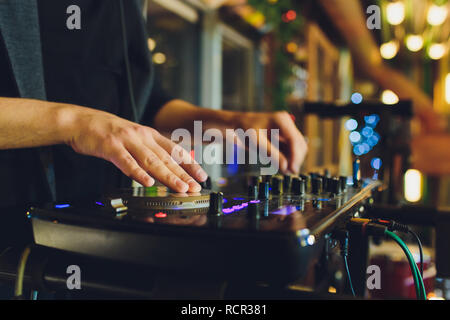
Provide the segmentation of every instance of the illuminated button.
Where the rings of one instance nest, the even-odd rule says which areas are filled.
[[[155,217],[158,218],[166,218],[167,216],[167,214],[163,212],[159,212],[155,214]]]
[[[54,207],[57,209],[61,209],[70,207],[70,204],[56,204]]]

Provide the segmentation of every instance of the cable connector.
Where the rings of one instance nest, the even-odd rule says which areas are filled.
[[[372,222],[372,220],[368,219],[356,218],[352,218],[348,226],[349,228],[353,227],[358,227],[360,228],[362,233],[367,235],[383,237],[385,236],[385,232],[388,228],[387,226],[379,224]]]
[[[349,232],[346,230],[336,230],[332,232],[331,237],[332,238],[339,241],[340,245],[341,254],[343,257],[347,257],[348,255],[348,246]]]

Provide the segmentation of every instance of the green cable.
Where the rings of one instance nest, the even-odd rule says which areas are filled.
[[[31,250],[29,246],[27,246],[24,250],[19,261],[18,267],[17,269],[17,273],[14,292],[15,297],[21,297],[23,293],[23,286],[25,271],[26,264],[29,256],[31,252]]]
[[[411,270],[414,280],[415,287],[416,291],[416,295],[418,299],[426,300],[426,293],[422,278],[420,275],[418,268],[412,255],[408,248],[401,238],[400,238],[394,233],[386,229],[385,234],[394,240],[402,249],[407,257]]]

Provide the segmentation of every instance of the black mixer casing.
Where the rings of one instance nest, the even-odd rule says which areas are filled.
[[[118,206],[106,206],[112,198],[105,198],[100,202],[72,204],[57,208],[52,204],[45,208],[31,208],[28,214],[32,221],[35,242],[39,245],[96,257],[142,265],[169,272],[198,273],[221,279],[237,279],[280,282],[289,282],[305,275],[310,263],[321,252],[323,235],[329,232],[337,225],[357,212],[360,206],[371,197],[372,192],[380,186],[380,182],[371,182],[366,186],[341,195],[317,195],[305,194],[300,196],[287,193],[280,195],[271,195],[270,200],[258,200],[232,195],[224,190],[227,201],[223,206],[227,214],[213,216],[208,214],[208,208],[171,209],[163,212],[142,207],[143,201],[134,201],[130,194],[123,193]],[[259,213],[250,217],[246,210],[251,201],[257,203]]]

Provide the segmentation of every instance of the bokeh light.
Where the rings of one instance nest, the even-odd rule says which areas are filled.
[[[354,131],[350,133],[349,138],[352,143],[356,143],[360,141],[361,139],[361,134],[359,133],[360,132]]]
[[[422,196],[422,175],[420,171],[414,169],[410,169],[406,171],[404,178],[404,196],[407,201],[412,202],[416,202],[420,200]]]
[[[381,99],[384,104],[391,105],[396,104],[399,102],[399,98],[398,97],[393,91],[389,90],[384,90],[386,91],[383,91]]]
[[[356,92],[354,93],[353,93],[351,97],[351,101],[355,104],[359,104],[363,101],[363,97],[360,93]]]
[[[380,158],[376,157],[371,160],[371,167],[376,170],[379,170],[380,169],[382,164],[382,160]]]
[[[153,56],[153,62],[156,64],[163,64],[165,63],[167,59],[165,54],[161,53],[155,53]]]
[[[423,48],[424,41],[422,36],[420,35],[408,35],[406,39],[406,45],[408,49],[409,50],[413,52],[417,52]]]
[[[388,22],[392,25],[398,25],[402,23],[405,17],[405,8],[404,4],[400,1],[396,1],[398,2],[394,2],[388,3],[388,4],[386,8],[387,18]]]
[[[442,58],[445,55],[446,51],[446,46],[443,44],[437,43],[433,43],[428,49],[428,54],[430,58],[434,60],[438,60]]]
[[[346,121],[345,126],[348,131],[354,131],[358,126],[358,122],[354,119],[350,119]]]
[[[447,7],[445,5],[439,6],[435,4],[432,4],[429,9],[428,12],[427,17],[427,21],[430,25],[437,26],[443,24],[447,17],[448,13]]]
[[[399,46],[397,42],[395,41],[390,41],[386,43],[383,43],[380,47],[380,53],[383,58],[388,60],[393,58],[397,55],[399,48]]]

